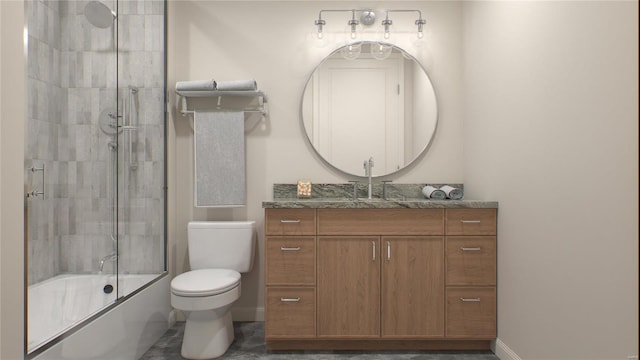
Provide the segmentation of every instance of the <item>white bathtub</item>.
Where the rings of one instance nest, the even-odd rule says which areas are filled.
[[[168,276],[153,275],[119,275],[118,280],[118,289],[120,300],[115,304],[116,283],[114,275],[63,275],[29,286],[28,328],[29,352],[33,352],[32,359],[137,359],[166,331],[169,325],[170,304]],[[103,290],[106,285],[112,285],[114,289],[109,295]],[[83,320],[94,317],[91,322],[83,324]],[[135,291],[145,284],[150,284],[139,291]]]

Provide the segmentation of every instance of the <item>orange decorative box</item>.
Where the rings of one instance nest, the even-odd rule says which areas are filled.
[[[312,185],[310,181],[304,180],[299,180],[297,184],[297,196],[300,197],[305,198],[311,197],[312,187]]]

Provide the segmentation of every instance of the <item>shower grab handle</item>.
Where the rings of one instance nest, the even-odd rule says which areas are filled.
[[[31,191],[27,193],[27,197],[36,197],[42,195],[44,199],[45,193],[45,164],[43,163],[41,167],[32,166],[32,167],[28,169],[33,173],[40,171],[42,176],[41,175],[42,181],[42,187],[41,191],[35,190]]]
[[[127,146],[128,148],[128,167],[133,170],[137,169],[138,164],[137,163],[135,147],[137,146],[137,132],[138,128],[137,119],[138,116],[137,111],[137,106],[135,106],[135,95],[138,91],[138,89],[130,86],[128,90],[126,101],[123,104],[123,126],[122,124],[121,129],[128,132]]]

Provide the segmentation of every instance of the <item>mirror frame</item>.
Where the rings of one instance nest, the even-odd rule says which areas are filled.
[[[423,148],[409,161],[398,169],[387,173],[374,175],[372,177],[376,178],[385,177],[397,174],[407,169],[416,164],[419,159],[425,156],[433,141],[438,129],[439,115],[438,96],[432,80],[422,63],[404,49],[395,44],[381,41],[367,40],[362,40],[343,44],[332,51],[317,65],[313,69],[308,76],[303,87],[299,108],[300,124],[308,145],[312,148],[315,154],[325,163],[335,170],[346,175],[353,177],[365,178],[365,176],[352,173],[338,167],[326,159],[319,151],[313,143],[305,126],[304,111],[304,100],[306,91],[309,83],[318,69],[326,62],[341,51],[345,47],[356,44],[362,45],[369,44],[380,44],[392,46],[393,50],[399,51],[402,56],[413,61],[424,74],[429,82],[433,91],[435,107],[434,122],[433,130],[430,137]]]

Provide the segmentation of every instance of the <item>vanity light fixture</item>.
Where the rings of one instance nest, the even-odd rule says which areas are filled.
[[[314,24],[317,26],[317,35],[318,39],[323,39],[324,26],[326,25],[326,21],[322,19],[322,12],[351,12],[352,17],[346,22],[349,29],[350,38],[353,40],[357,37],[357,27],[359,24],[368,25],[374,24],[376,16],[374,12],[368,9],[364,10],[354,9],[347,9],[343,10],[320,10],[317,21],[316,19]],[[419,39],[423,39],[423,31],[426,20],[422,18],[421,10],[391,10],[386,10],[385,19],[380,23],[384,28],[384,38],[387,39],[391,36],[391,26],[393,22],[389,17],[389,13],[396,12],[416,12],[418,15],[418,19],[414,21],[417,28],[417,35]],[[356,13],[360,13],[360,20],[356,20]]]
[[[351,39],[355,39],[356,37],[356,28],[359,23],[359,21],[355,19],[355,10],[352,10],[352,19],[348,21],[348,25],[350,26],[350,37]]]

